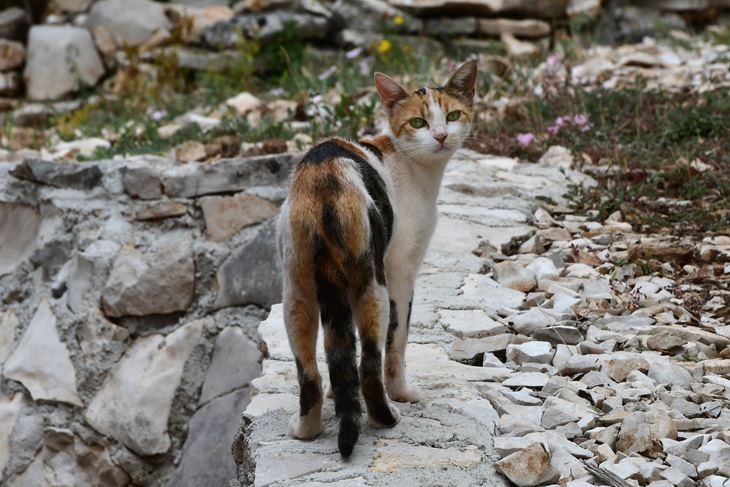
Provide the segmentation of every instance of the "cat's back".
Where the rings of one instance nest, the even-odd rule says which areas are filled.
[[[332,138],[319,143],[306,153],[295,169],[287,199],[279,222],[280,232],[290,233],[296,242],[310,241],[313,236],[348,249],[349,254],[358,254],[363,252],[369,244],[373,216],[383,221],[390,232],[393,222],[393,212],[389,177],[377,148],[338,138]]]

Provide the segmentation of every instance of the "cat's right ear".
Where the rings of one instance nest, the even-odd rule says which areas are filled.
[[[392,113],[393,107],[400,101],[406,98],[408,94],[404,88],[394,80],[386,75],[379,72],[376,72],[374,76],[376,87],[382,103],[389,117]]]

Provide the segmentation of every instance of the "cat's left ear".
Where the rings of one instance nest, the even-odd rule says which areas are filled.
[[[471,103],[474,97],[477,74],[477,61],[473,59],[467,61],[460,65],[456,71],[449,80],[444,87],[445,91],[454,95]]]

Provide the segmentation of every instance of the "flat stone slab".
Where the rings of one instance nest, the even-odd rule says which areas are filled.
[[[507,367],[486,367],[467,365],[450,359],[451,343],[461,337],[476,340],[497,339],[507,328],[495,319],[500,308],[517,309],[524,301],[527,294],[506,287],[480,272],[485,261],[471,253],[484,240],[497,247],[514,237],[533,230],[525,216],[534,213],[534,200],[521,194],[562,177],[558,170],[536,176],[523,175],[524,165],[509,159],[484,156],[468,151],[460,151],[447,169],[444,181],[447,200],[440,203],[441,217],[416,286],[413,304],[414,309],[406,357],[408,376],[422,389],[424,400],[417,404],[396,404],[402,419],[393,429],[373,430],[363,416],[361,435],[349,461],[342,461],[337,446],[338,425],[332,399],[325,398],[323,410],[324,432],[308,443],[290,438],[287,427],[290,416],[298,410],[298,389],[295,366],[284,327],[281,305],[274,305],[268,318],[259,325],[259,334],[269,355],[262,365],[262,375],[251,382],[253,396],[243,415],[243,421],[232,447],[238,470],[237,485],[272,486],[379,486],[470,485],[507,486],[509,482],[496,471],[494,465],[499,456],[493,447],[493,436],[500,416],[479,390],[484,383],[521,382],[520,376]],[[324,384],[330,382],[320,339],[316,355]],[[497,206],[505,196],[519,201],[518,210]],[[546,382],[548,375],[533,373],[532,382]],[[510,183],[497,181],[497,174]]]

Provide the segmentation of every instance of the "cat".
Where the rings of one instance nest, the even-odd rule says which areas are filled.
[[[300,411],[291,418],[289,429],[292,436],[307,441],[321,433],[322,383],[316,360],[316,344],[320,318],[324,334],[324,344],[336,414],[339,420],[338,448],[343,459],[350,456],[359,437],[361,413],[360,389],[364,398],[370,424],[378,429],[392,427],[400,420],[399,413],[388,401],[417,402],[423,398],[417,385],[406,382],[405,353],[415,279],[436,224],[438,192],[447,162],[468,136],[472,121],[477,65],[472,59],[459,66],[444,87],[424,87],[410,93],[386,74],[375,73],[375,85],[389,122],[381,134],[354,142],[338,138],[328,139],[309,150],[294,170],[291,185],[277,222],[277,247],[283,270],[283,302],[285,326],[295,361],[300,391]],[[360,339],[361,357],[359,372],[356,360],[356,325]],[[385,374],[382,366],[385,351]]]

